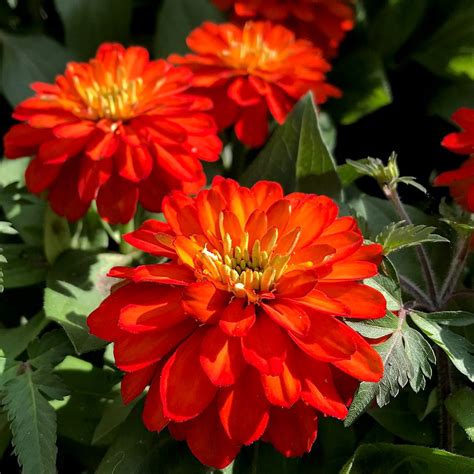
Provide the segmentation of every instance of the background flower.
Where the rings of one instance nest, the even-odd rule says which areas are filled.
[[[234,124],[237,137],[248,146],[257,147],[263,144],[268,134],[268,111],[272,114],[278,123],[282,123],[298,99],[308,91],[313,91],[317,103],[323,103],[330,97],[340,97],[340,91],[326,82],[326,73],[330,70],[330,66],[322,56],[321,51],[306,41],[295,39],[294,33],[284,27],[267,22],[253,22],[249,21],[241,28],[232,24],[215,24],[207,22],[192,32],[187,39],[188,46],[195,53],[184,56],[170,55],[170,61],[189,66],[194,72],[193,84],[199,94],[212,98],[214,105],[213,113],[218,125],[222,129]]]
[[[118,44],[103,44],[98,50],[95,58],[86,63],[69,63],[64,74],[57,77],[55,84],[36,83],[31,86],[37,95],[20,103],[15,109],[13,117],[25,123],[13,126],[4,139],[6,157],[13,158],[34,155],[26,173],[26,183],[30,192],[39,193],[48,190],[48,198],[54,211],[70,220],[77,220],[85,213],[92,200],[97,199],[98,214],[111,223],[126,223],[134,216],[137,202],[150,211],[160,211],[162,197],[173,188],[195,193],[206,181],[199,160],[217,161],[221,146],[213,119],[205,113],[213,106],[208,99],[187,94],[192,74],[186,67],[175,67],[163,60],[150,61],[147,50],[140,47],[125,48]]]
[[[457,110],[452,116],[452,120],[460,126],[464,130],[461,132],[457,132],[449,134],[442,140],[442,145],[451,151],[460,154],[474,154],[474,109],[464,107]]]
[[[317,46],[321,48],[326,56],[334,56],[340,43],[348,32],[354,27],[354,6],[352,0],[213,0],[218,7],[224,10],[233,8],[235,19],[266,19],[276,22],[280,22],[293,31],[299,37],[309,39]]]
[[[377,275],[377,265],[381,259],[382,247],[377,244],[365,245],[354,218],[339,217],[337,205],[328,197],[295,193],[284,196],[280,184],[261,181],[250,189],[240,186],[234,181],[216,177],[210,190],[201,191],[194,199],[176,191],[164,199],[163,208],[167,223],[150,220],[126,238],[130,244],[149,253],[169,258],[171,263],[144,265],[136,268],[116,267],[109,275],[125,280],[90,316],[87,322],[93,334],[114,343],[115,360],[118,367],[127,373],[122,383],[122,396],[127,403],[135,398],[150,384],[143,414],[144,423],[151,431],[159,431],[168,425],[174,438],[183,439],[202,463],[219,468],[229,464],[241,447],[261,438],[270,442],[285,456],[297,456],[309,451],[316,437],[318,412],[343,419],[359,380],[377,382],[382,376],[383,366],[379,354],[340,318],[365,319],[382,318],[386,311],[385,298],[377,291],[359,281]]]

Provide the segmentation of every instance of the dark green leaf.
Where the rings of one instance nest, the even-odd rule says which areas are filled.
[[[423,332],[428,337],[444,351],[459,371],[468,377],[471,382],[474,382],[474,345],[462,336],[451,331],[447,328],[439,325],[423,317],[423,313],[412,311],[410,315],[413,321]]]
[[[65,357],[73,352],[70,340],[62,330],[55,330],[44,334],[41,338],[31,342],[28,347],[28,351],[29,363],[36,368],[47,366],[53,367],[60,363]]]
[[[469,458],[453,454],[442,450],[417,446],[409,446],[378,443],[380,444],[365,444],[360,446],[355,453],[353,457],[342,470],[340,474],[376,474],[417,473],[444,474],[454,472],[457,474],[471,474],[474,470],[474,460]]]
[[[382,379],[376,383],[365,382],[361,383],[352,403],[344,425],[349,426],[367,409],[374,398],[375,398],[380,408],[389,403],[391,397],[396,397],[401,389],[409,383],[412,389],[417,392],[425,388],[426,378],[430,378],[432,374],[430,362],[435,363],[435,356],[431,347],[419,332],[409,327],[405,320],[399,319],[397,328],[392,333],[389,339],[375,347],[381,356],[384,366],[384,373]],[[373,320],[372,324],[377,322]]]
[[[25,243],[30,245],[39,246],[43,246],[43,226],[45,209],[46,205],[44,201],[31,194],[23,187],[19,183],[14,182],[1,189],[0,187],[0,203],[7,218],[13,225]],[[3,169],[0,166],[0,174]]]
[[[419,245],[423,243],[432,242],[449,242],[449,240],[439,235],[433,233],[436,229],[435,227],[420,225],[406,224],[403,222],[389,224],[376,238],[376,242],[380,243],[384,248],[384,254],[387,255],[392,252],[405,248]]]
[[[158,14],[156,32],[154,40],[154,52],[157,57],[166,57],[170,54],[174,53],[181,54],[187,52],[186,39],[192,30],[199,26],[205,21],[211,21],[217,23],[221,23],[225,21],[225,16],[208,0],[164,0],[161,8]]]
[[[86,352],[103,347],[105,343],[94,336],[90,335],[86,322],[88,316],[101,302],[109,293],[110,287],[116,280],[107,277],[107,272],[114,266],[127,264],[131,261],[131,257],[118,254],[96,254],[89,252],[77,250],[71,250],[61,255],[55,263],[48,275],[44,307],[47,318],[58,322],[65,330],[78,353]]]
[[[86,60],[95,55],[96,50],[101,43],[114,41],[122,43],[127,42],[129,35],[130,22],[132,13],[132,0],[99,0],[55,0],[55,5],[64,25],[66,44],[70,50],[76,54],[78,58]]]
[[[32,35],[24,36],[10,35],[2,31],[0,35],[0,41],[3,45],[2,81],[4,93],[12,107],[33,94],[29,88],[30,84],[38,81],[49,82],[53,81],[56,75],[63,72],[67,61],[72,59],[66,50],[57,42],[43,35]]]
[[[469,312],[463,311],[446,311],[431,313],[423,313],[417,310],[417,314],[424,318],[428,320],[442,325],[455,326],[465,326],[469,325],[474,324],[474,314]]]
[[[416,60],[436,74],[444,76],[454,76],[474,80],[474,63],[473,59],[474,47],[474,35],[472,31],[472,26],[474,23],[474,4],[471,2],[466,2],[461,5],[447,20],[444,24],[420,49],[414,56]]]
[[[111,388],[118,383],[118,376],[117,372],[97,368],[88,362],[68,355],[55,369],[54,373],[60,376],[69,390],[70,394],[63,402],[54,402],[54,406],[57,412],[58,422],[58,433],[63,437],[86,446],[90,449],[95,430],[102,417],[105,408],[114,395]]]
[[[368,48],[361,48],[347,55],[336,62],[332,76],[332,81],[345,92],[341,99],[332,100],[328,107],[331,113],[343,124],[350,124],[392,102],[392,97],[389,83],[386,77],[382,62],[377,52]]]
[[[39,334],[46,326],[48,322],[45,318],[43,313],[41,312],[22,326],[9,329],[0,329],[0,347],[1,355],[7,356],[9,358],[14,359],[24,351],[32,340],[39,335]]]
[[[370,24],[369,31],[369,38],[372,46],[378,50],[385,57],[393,56],[408,39],[417,27],[423,18],[427,5],[427,0],[389,0],[385,5],[377,14]]]
[[[37,284],[45,280],[48,265],[43,252],[43,248],[31,246],[24,244],[3,244],[3,253],[8,263],[3,267],[4,279],[4,284],[5,288],[18,288]]]
[[[117,393],[113,399],[106,402],[107,403],[104,409],[103,415],[93,434],[92,444],[97,445],[101,445],[108,436],[113,432],[124,422],[134,407],[135,403],[124,404],[120,393]]]
[[[65,218],[58,216],[48,205],[46,208],[44,226],[44,247],[45,255],[49,263],[53,263],[60,254],[70,247],[71,239],[71,235],[68,222]]]
[[[430,105],[429,109],[431,113],[436,114],[449,121],[455,111],[462,107],[474,108],[474,81],[463,81],[438,89],[438,90]]]
[[[334,160],[322,138],[317,112],[311,95],[307,95],[299,101],[283,125],[276,130],[265,147],[246,171],[242,178],[245,185],[252,185],[259,180],[266,179],[280,182],[287,193],[296,190],[313,193],[315,192],[339,197],[341,186],[336,170]]]
[[[456,392],[445,401],[445,404],[450,414],[465,431],[470,441],[474,442],[474,391],[471,389],[466,387]]]
[[[11,380],[4,388],[5,396],[3,402],[9,418],[13,435],[13,442],[18,459],[23,468],[23,474],[50,474],[56,472],[56,457],[57,453],[56,442],[56,414],[51,406],[41,393],[35,381],[33,372],[27,371]]]

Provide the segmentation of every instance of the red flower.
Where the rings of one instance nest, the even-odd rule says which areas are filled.
[[[205,182],[205,177],[199,160],[216,161],[221,148],[213,119],[205,113],[212,105],[209,100],[186,93],[193,73],[187,68],[174,66],[163,60],[149,61],[148,51],[140,47],[125,48],[117,44],[102,44],[95,58],[86,63],[69,63],[65,73],[57,77],[55,84],[35,83],[31,86],[37,94],[17,105],[13,117],[26,123],[14,126],[5,137],[5,153],[8,158],[34,155],[26,173],[26,182],[30,192],[39,193],[49,189],[48,198],[55,212],[71,220],[77,220],[86,212],[92,201],[96,198],[99,214],[110,223],[126,223],[133,217],[138,200],[145,209],[160,212],[162,198],[169,190],[178,189],[188,192],[196,192]]]
[[[295,32],[298,37],[311,40],[317,46],[322,49],[325,55],[330,57],[335,55],[340,44],[347,32],[354,28],[354,2],[350,0],[213,0],[216,5],[223,10],[227,10],[233,7],[235,20],[250,19],[265,19],[280,23]]]
[[[247,22],[242,29],[232,24],[221,24],[205,23],[190,34],[187,39],[188,47],[196,53],[181,57],[173,54],[169,59],[174,63],[188,65],[195,74],[193,83],[198,92],[213,99],[214,105],[213,113],[221,130],[235,123],[236,136],[244,143],[254,147],[261,146],[266,140],[268,133],[268,110],[279,123],[283,122],[297,100],[308,91],[313,91],[317,103],[324,103],[327,98],[340,96],[340,91],[326,83],[325,73],[330,70],[330,66],[323,58],[320,51],[304,40],[296,40],[292,32],[281,26],[275,26],[268,22]]]
[[[474,155],[471,155],[462,165],[459,169],[442,173],[434,179],[434,186],[449,186],[451,195],[455,201],[470,212],[474,212]]]
[[[360,281],[376,274],[382,251],[379,244],[366,245],[354,219],[350,217],[337,218],[338,208],[328,197],[295,193],[284,197],[280,184],[262,181],[249,189],[217,176],[209,190],[201,191],[195,199],[175,191],[163,200],[163,211],[168,223],[151,220],[126,237],[127,242],[146,252],[171,259],[169,263],[144,265],[136,268],[119,267],[112,270],[110,276],[124,279],[114,292],[89,316],[88,324],[93,334],[113,343],[117,367],[126,372],[122,385],[123,400],[128,403],[149,386],[142,419],[149,430],[160,431],[167,425],[175,438],[186,440],[192,452],[205,464],[220,468],[230,463],[241,447],[262,439],[270,442],[286,456],[298,456],[310,450],[316,436],[318,412],[343,419],[359,380],[378,382],[383,372],[382,361],[376,351],[340,318],[371,319],[385,316],[386,304],[382,294]]]
[[[463,130],[463,132],[453,133],[447,135],[442,141],[442,145],[451,151],[460,154],[474,154],[474,109],[466,108],[459,108],[452,116],[453,121],[457,123]]]

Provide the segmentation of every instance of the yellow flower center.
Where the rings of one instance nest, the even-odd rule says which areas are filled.
[[[105,72],[102,83],[93,80],[85,86],[78,76],[74,76],[74,85],[86,108],[86,113],[89,119],[101,119],[105,118],[115,121],[124,121],[132,118],[135,114],[135,110],[136,106],[139,102],[139,95],[143,86],[143,79],[139,78],[132,80],[126,79],[121,67],[116,70],[115,78],[110,72]],[[82,108],[81,112],[85,112]]]
[[[240,239],[239,245],[234,245],[231,236],[226,232],[223,241],[223,254],[215,250],[211,251],[206,247],[197,254],[202,266],[202,272],[205,277],[213,279],[227,285],[228,291],[232,291],[237,297],[247,297],[251,300],[258,300],[257,293],[272,291],[277,281],[286,270],[293,251],[296,246],[300,236],[300,229],[296,230],[283,253],[278,253],[278,229],[272,228],[262,240],[255,240],[251,249],[249,245],[249,232],[244,232]]]

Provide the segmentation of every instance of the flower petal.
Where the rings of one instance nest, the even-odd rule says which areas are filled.
[[[246,335],[255,322],[256,320],[254,304],[247,304],[244,298],[235,298],[224,310],[219,321],[219,326],[223,332],[231,336],[238,337]]]

